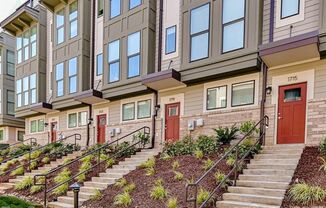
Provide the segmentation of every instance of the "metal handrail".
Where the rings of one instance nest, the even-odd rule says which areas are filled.
[[[37,143],[36,141],[38,140],[35,138],[29,138],[22,141],[19,141],[15,143],[8,145],[10,146],[0,148],[0,151],[8,148],[11,148],[17,145],[23,144],[28,141],[30,141],[30,144],[33,145]]]
[[[17,169],[26,166],[24,165],[28,165],[28,171],[32,171],[31,167],[31,163],[37,160],[39,160],[39,158],[32,159],[31,156],[32,153],[46,148],[47,147],[54,144],[60,143],[70,138],[74,137],[74,145],[76,148],[77,144],[77,140],[80,141],[81,139],[81,134],[74,134],[56,141],[34,149],[32,149],[28,152],[29,157],[28,158],[28,163],[25,163],[17,166],[12,169],[6,171],[0,174],[0,176],[3,176],[8,174]],[[18,156],[14,158],[20,157],[28,153],[24,153],[19,156]]]
[[[32,146],[36,146],[36,143],[37,139],[35,138],[31,138],[12,144],[5,148],[10,148],[19,144],[23,144],[25,143],[23,142],[30,141],[30,145],[32,149]],[[13,159],[18,158],[24,155],[24,153],[25,155],[27,151],[24,152],[18,155],[13,156],[1,162],[0,161],[0,165],[9,161]],[[0,151],[3,150],[2,148]]]
[[[261,144],[264,142],[266,134],[266,129],[269,125],[269,116],[265,116],[251,128],[249,132],[248,132],[234,145],[208,170],[194,183],[190,183],[186,185],[186,202],[194,202],[194,208],[198,207],[197,206],[197,201],[198,187],[201,181],[202,181],[223,161],[229,156],[235,152],[235,163],[233,167],[224,178],[223,180],[219,182],[215,188],[210,192],[209,196],[203,203],[199,205],[199,208],[204,208],[210,200],[214,194],[229,178],[234,173],[234,180],[233,185],[236,185],[237,178],[238,168],[242,163],[250,154],[257,144]],[[239,148],[240,144],[256,130],[259,125],[261,129],[260,135],[252,147],[243,154],[241,158],[239,158]],[[194,188],[194,196],[189,199],[189,193],[190,188]]]
[[[100,158],[102,151],[114,144],[119,144],[119,140],[120,141],[132,135],[136,135],[134,134],[143,130],[145,135],[150,135],[150,128],[146,126],[143,127],[138,129],[126,135],[111,142],[109,142],[102,146],[94,150],[90,151],[83,155],[78,157],[75,159],[65,164],[53,169],[50,171],[44,174],[38,174],[34,176],[34,185],[37,186],[43,186],[44,194],[44,207],[48,206],[47,205],[47,195],[55,189],[63,185],[72,181],[80,175],[81,175],[90,171],[94,169],[102,164],[108,160],[101,160]],[[65,181],[58,184],[57,184],[49,189],[47,189],[47,182],[48,176],[59,170],[63,169],[78,161],[90,155],[92,155],[96,153],[97,154],[97,158],[98,160],[96,164],[91,166],[90,168],[82,172],[79,172]],[[131,145],[130,145],[124,149],[117,152],[111,157],[108,159],[113,159],[128,149],[142,143],[139,139],[139,141]],[[38,183],[38,179],[41,179],[39,178],[43,178],[43,183]]]

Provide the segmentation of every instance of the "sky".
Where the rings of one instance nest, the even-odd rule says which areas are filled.
[[[17,8],[25,2],[27,1],[25,0],[0,0],[0,22],[2,21],[15,11]]]

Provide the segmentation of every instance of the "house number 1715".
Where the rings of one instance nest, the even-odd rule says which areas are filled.
[[[288,79],[289,82],[297,81],[298,77],[297,79],[297,76],[292,76],[288,77]]]

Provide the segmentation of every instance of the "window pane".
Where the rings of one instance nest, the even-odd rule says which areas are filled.
[[[37,121],[31,121],[31,131],[30,129],[31,133],[35,133],[37,130]]]
[[[18,131],[17,136],[17,140],[19,141],[23,141],[24,139],[25,132],[23,131]]]
[[[71,5],[70,3],[69,14],[69,20],[72,20],[77,18],[78,14],[77,9],[78,11],[78,5],[76,0],[75,3],[74,1]]]
[[[0,130],[0,139],[2,142],[3,138],[3,130]]]
[[[254,102],[254,81],[250,81],[252,82],[249,82],[237,84],[232,85],[232,106],[237,106],[242,105],[253,104]]]
[[[138,32],[133,34],[132,34],[128,36],[128,56],[139,53],[140,51],[140,32]]]
[[[141,5],[141,0],[129,0],[129,9],[132,9],[140,5]]]
[[[64,42],[64,27],[63,27],[57,30],[57,44],[59,44],[63,42]]]
[[[25,106],[29,104],[29,92],[28,91],[24,93],[24,104]]]
[[[108,61],[111,62],[119,59],[120,55],[120,41],[118,40],[116,41],[115,41],[109,44],[108,49]]]
[[[120,67],[119,69],[120,65],[119,67],[120,63],[118,62],[116,62],[109,65],[109,82],[115,82],[120,80]]]
[[[63,74],[64,68],[62,67],[64,67],[63,63],[59,63],[61,64],[57,64],[56,67],[56,80],[58,80],[63,79],[64,73]]]
[[[7,91],[7,101],[10,102],[14,103],[15,101],[14,92],[12,91]]]
[[[69,114],[68,117],[68,127],[71,128],[77,127],[77,114],[75,113],[73,114]]]
[[[36,89],[32,89],[34,90],[31,90],[31,103],[34,104],[36,103]]]
[[[28,46],[24,48],[24,61],[28,60],[29,58],[29,47]]]
[[[77,73],[77,59],[76,57],[69,60],[69,76],[76,75]]]
[[[171,53],[176,51],[176,26],[175,26],[168,28],[166,31],[166,53]]]
[[[128,104],[124,104],[123,107],[123,121],[129,120],[133,120],[134,119],[135,111],[135,105],[134,103],[130,103]]]
[[[31,39],[30,37],[31,42],[32,42],[36,41],[36,27],[33,27],[31,30]]]
[[[32,74],[31,76],[30,74],[30,89],[32,89],[36,88],[36,74]]]
[[[57,28],[64,25],[64,10],[60,10],[56,15],[56,26]]]
[[[29,77],[24,77],[23,80],[23,91],[28,91],[29,87]]]
[[[15,56],[14,52],[10,51],[7,51],[7,73],[8,75],[15,76]]]
[[[37,56],[36,55],[36,48],[37,44],[35,41],[33,44],[32,42],[31,49],[31,57]]]
[[[63,80],[59,81],[57,81],[57,96],[60,97],[58,96],[63,96],[64,92]]]
[[[44,130],[44,120],[38,120],[38,132],[43,132]]]
[[[209,39],[208,41],[209,36],[208,33],[205,33],[200,35],[192,37],[191,42],[191,61],[199,60],[200,59],[207,58],[208,56],[208,51]]]
[[[223,52],[226,52],[238,49],[244,47],[244,21],[240,21],[226,26],[224,27],[223,36]]]
[[[87,112],[79,112],[78,115],[78,124],[79,126],[83,126],[87,125]]]
[[[22,94],[18,94],[17,97],[17,107],[21,107],[22,105]]]
[[[15,115],[15,104],[13,103],[8,103],[7,106],[8,110],[7,114],[10,115]]]
[[[120,15],[121,9],[121,0],[111,0],[110,3],[111,1],[110,8],[110,18],[113,18]]]
[[[99,54],[98,56],[97,54],[97,76],[102,75],[103,73],[103,54]]]
[[[29,31],[28,31],[24,33],[23,38],[23,46],[27,46],[29,43]]]
[[[102,16],[103,15],[104,7],[104,0],[98,0],[97,2],[97,6],[98,16]]]
[[[227,96],[226,98],[227,92],[227,87],[225,86],[216,88],[210,89],[208,89],[207,94],[207,110],[215,109],[220,108],[225,108],[226,106],[226,102]]]
[[[145,100],[147,101],[142,101],[138,102],[138,106],[137,111],[138,116],[136,116],[140,119],[143,118],[147,118],[151,116],[151,101],[149,100]]]
[[[16,91],[17,93],[21,93],[22,91],[22,80],[20,79],[16,81]]]
[[[22,36],[18,36],[16,39],[16,49],[18,50],[22,48]]]
[[[191,11],[191,34],[197,33],[209,29],[209,19],[210,19],[209,15],[210,15],[209,11],[210,7],[209,4],[206,4],[202,6]]]
[[[22,62],[22,50],[19,50],[17,53],[17,62],[18,64]]]
[[[244,17],[245,1],[246,0],[223,0],[223,23],[227,23],[240,18]]]
[[[139,76],[140,74],[140,56],[138,55],[136,56],[130,57],[128,60],[128,78],[135,77],[135,76]]]
[[[295,15],[299,13],[299,2],[300,4],[299,0],[282,0],[282,4],[281,8],[282,8],[281,14],[281,18],[285,18],[290,16]]]
[[[78,34],[78,24],[77,26],[78,21],[76,20],[73,21],[69,24],[71,24],[70,27],[70,38],[76,37]]]
[[[77,77],[75,76],[71,77],[69,79],[69,93],[76,93],[77,91]]]
[[[7,51],[7,62],[12,63],[14,64],[15,62],[15,56],[14,52],[10,51]]]

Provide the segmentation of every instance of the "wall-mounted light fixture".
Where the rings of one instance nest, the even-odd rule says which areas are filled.
[[[270,86],[269,85],[266,89],[266,93],[267,95],[271,95],[272,91],[272,87]]]

